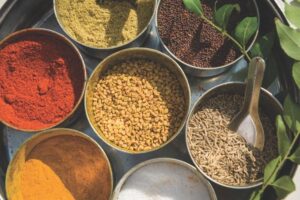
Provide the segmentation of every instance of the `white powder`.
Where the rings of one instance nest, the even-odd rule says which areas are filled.
[[[211,200],[208,190],[206,186],[196,174],[191,170],[185,167],[175,163],[163,162],[156,162],[142,167],[133,173],[126,181],[121,189],[119,195],[118,200]]]

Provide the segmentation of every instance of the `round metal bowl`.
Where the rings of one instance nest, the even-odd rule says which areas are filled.
[[[263,178],[258,179],[257,181],[247,185],[243,185],[239,186],[235,185],[229,185],[221,183],[215,180],[208,175],[198,166],[191,153],[188,143],[188,125],[191,118],[201,104],[205,102],[209,99],[221,94],[229,94],[236,95],[234,94],[244,95],[245,87],[246,86],[244,83],[232,82],[228,82],[230,83],[225,83],[215,87],[211,89],[206,92],[197,100],[195,104],[192,108],[188,118],[187,123],[185,130],[185,136],[187,149],[190,156],[197,169],[208,179],[213,182],[221,186],[232,189],[250,189],[262,185],[263,181]],[[282,105],[280,103],[272,94],[265,89],[261,88],[260,102],[260,106],[262,107],[264,111],[267,115],[274,122],[277,115],[281,114],[283,111]]]
[[[110,174],[111,183],[110,188],[111,186],[110,196],[112,195],[113,189],[113,174],[109,159],[104,151],[98,143],[94,141],[91,137],[88,136],[83,133],[76,130],[63,128],[59,128],[57,129],[53,129],[42,132],[35,135],[22,144],[15,154],[8,167],[6,175],[6,188],[7,198],[10,199],[16,195],[16,190],[12,183],[17,180],[20,180],[19,174],[22,167],[25,163],[32,150],[39,144],[49,139],[54,137],[65,136],[74,136],[82,138],[88,141],[91,145],[95,145],[99,150],[99,151],[103,156],[108,166]]]
[[[75,45],[63,35],[53,31],[47,29],[39,28],[31,28],[27,29],[24,29],[13,33],[9,35],[0,42],[0,49],[5,45],[18,38],[21,37],[28,35],[42,35],[50,37],[62,43],[64,43],[69,46],[76,55],[77,56],[72,58],[72,59],[76,59],[80,65],[82,73],[83,81],[83,85],[81,93],[79,98],[74,107],[72,111],[67,115],[59,122],[55,124],[45,128],[39,129],[26,129],[17,127],[5,121],[0,121],[1,122],[5,125],[14,129],[19,130],[25,132],[37,132],[53,128],[59,125],[65,126],[73,122],[76,118],[79,113],[80,107],[80,105],[83,99],[84,93],[86,87],[87,77],[87,72],[85,64],[83,59],[79,51]]]
[[[102,61],[96,68],[90,77],[88,81],[85,96],[85,109],[88,121],[93,129],[102,140],[109,145],[114,148],[120,151],[125,152],[131,154],[138,154],[151,152],[160,149],[168,144],[180,133],[184,126],[186,119],[187,119],[191,101],[191,93],[188,81],[184,73],[177,63],[169,57],[162,53],[156,50],[145,48],[132,48],[123,50],[113,54]],[[102,74],[113,65],[128,59],[134,58],[146,58],[161,64],[166,67],[175,74],[182,87],[186,104],[185,107],[185,114],[180,125],[178,129],[169,139],[169,140],[160,146],[152,149],[148,151],[134,151],[126,150],[114,144],[107,139],[101,132],[99,128],[96,124],[92,109],[92,101],[94,89],[99,79],[99,76]]]
[[[165,163],[172,164],[180,166],[189,170],[193,173],[195,177],[199,178],[201,181],[206,187],[205,189],[206,189],[209,195],[211,200],[217,200],[217,197],[215,192],[212,186],[209,181],[204,178],[196,169],[196,168],[189,164],[183,161],[175,159],[169,158],[155,158],[157,159],[153,159],[145,161],[135,166],[131,169],[121,178],[116,187],[114,191],[112,196],[112,200],[118,200],[118,198],[124,184],[126,184],[127,179],[137,171],[140,169],[149,165],[161,163]],[[201,196],[199,196],[199,199],[201,199]]]
[[[161,0],[158,5],[158,7],[156,11],[155,24],[159,38],[160,41],[162,45],[163,50],[179,63],[180,65],[187,74],[198,77],[210,77],[218,75],[227,71],[234,66],[243,58],[244,58],[244,55],[242,55],[233,61],[229,63],[227,63],[221,66],[213,66],[210,68],[201,68],[187,63],[183,61],[174,54],[173,53],[166,45],[163,40],[159,35],[159,31],[158,26],[159,28],[158,19],[158,14],[160,9],[161,3],[164,0]],[[255,8],[256,15],[258,19],[258,24],[260,24],[260,15],[258,6],[256,0],[250,0],[252,1]],[[254,44],[257,38],[259,33],[259,29],[258,29],[255,34],[247,50],[248,53]]]
[[[53,0],[54,12],[59,25],[61,28],[68,36],[70,38],[77,44],[77,46],[87,54],[94,57],[102,59],[113,53],[121,50],[124,49],[132,47],[138,47],[142,46],[150,34],[152,27],[152,21],[154,20],[155,12],[157,5],[157,0],[153,0],[153,12],[151,17],[148,23],[144,28],[133,40],[129,41],[126,43],[121,45],[104,48],[96,47],[89,45],[87,45],[77,40],[73,37],[69,35],[59,17],[56,7],[56,1],[59,1],[57,0]]]

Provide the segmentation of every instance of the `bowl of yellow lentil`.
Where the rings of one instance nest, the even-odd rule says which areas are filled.
[[[188,82],[184,73],[177,63],[169,57],[156,50],[144,48],[131,48],[113,54],[102,61],[96,68],[90,78],[87,85],[85,97],[85,107],[88,120],[91,126],[98,136],[106,143],[112,147],[126,153],[135,154],[150,152],[161,148],[169,143],[180,133],[183,128],[188,115],[191,99],[191,94]]]
[[[145,41],[151,31],[151,24],[154,18],[157,1],[155,0],[106,0],[102,2],[95,0],[76,1],[70,0],[53,0],[54,12],[57,20],[60,26],[63,30],[71,39],[77,43],[79,47],[89,55],[100,58],[104,58],[114,52],[130,47],[140,47]]]

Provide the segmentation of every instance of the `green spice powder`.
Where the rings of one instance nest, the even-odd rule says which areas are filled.
[[[154,9],[154,0],[104,0],[104,3],[100,4],[97,0],[56,0],[56,9],[59,20],[67,33],[74,39],[86,45],[94,47],[104,48],[122,45],[132,40],[146,27],[150,20]]]

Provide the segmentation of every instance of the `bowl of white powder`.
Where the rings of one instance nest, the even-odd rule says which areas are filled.
[[[168,158],[157,158],[140,163],[126,173],[121,179],[115,189],[112,200],[181,200],[185,199],[192,200],[216,200],[217,198],[214,190],[210,183],[192,166],[185,162],[179,160]]]

